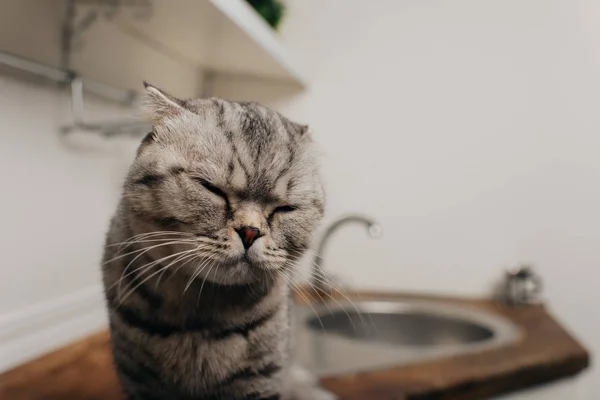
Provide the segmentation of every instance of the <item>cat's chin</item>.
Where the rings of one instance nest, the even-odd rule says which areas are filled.
[[[261,281],[271,280],[278,275],[277,271],[263,266],[259,263],[253,262],[245,258],[236,262],[212,266],[214,268],[205,270],[195,278],[198,280],[205,280],[220,285],[245,285],[255,283]]]

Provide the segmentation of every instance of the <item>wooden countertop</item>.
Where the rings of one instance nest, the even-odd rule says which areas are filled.
[[[341,400],[411,400],[416,399],[465,400],[486,399],[494,395],[505,393],[577,374],[589,366],[589,356],[586,350],[568,333],[556,321],[542,305],[508,308],[486,300],[478,300],[408,295],[389,293],[360,293],[361,299],[396,299],[414,298],[431,300],[440,299],[452,304],[464,304],[503,315],[514,322],[523,332],[521,340],[513,345],[482,352],[378,371],[345,375],[324,379],[322,384],[340,396]],[[0,400],[121,400],[122,396],[113,367],[109,344],[108,332],[103,331],[0,375]]]

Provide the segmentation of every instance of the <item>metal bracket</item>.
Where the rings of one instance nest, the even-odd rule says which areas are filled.
[[[67,70],[71,68],[71,52],[80,50],[83,45],[83,34],[96,22],[101,18],[108,20],[114,19],[125,8],[132,10],[134,18],[141,19],[147,19],[152,16],[153,6],[151,0],[65,0],[64,7],[64,16],[62,30],[62,45],[61,52],[62,68]],[[87,7],[87,12],[81,17],[78,16],[78,6]]]
[[[64,0],[64,17],[62,27],[61,62],[63,71],[69,71],[67,82],[70,86],[73,120],[73,125],[63,127],[60,131],[64,135],[81,130],[99,133],[107,137],[119,134],[138,135],[147,133],[151,127],[146,123],[138,121],[112,121],[92,123],[84,121],[84,98],[83,93],[84,87],[93,92],[100,93],[105,97],[110,98],[124,105],[132,105],[135,100],[135,94],[112,88],[106,85],[87,80],[84,82],[72,69],[72,53],[81,49],[83,45],[83,36],[90,27],[100,19],[111,20],[115,18],[125,9],[132,12],[135,18],[143,19],[152,17],[153,5],[151,0]]]
[[[133,106],[138,98],[135,92],[118,89],[95,81],[82,78],[72,71],[63,70],[0,51],[0,66],[4,66],[45,78],[64,87],[70,87],[72,104],[73,124],[62,128],[60,133],[65,134],[78,130],[95,132],[108,136],[119,134],[139,135],[148,133],[151,128],[149,124],[136,120],[109,121],[98,123],[85,122],[84,113],[84,89],[101,98],[126,106]]]
[[[137,120],[118,120],[102,122],[86,122],[84,116],[84,97],[83,95],[84,83],[82,79],[78,77],[74,77],[70,85],[73,121],[72,125],[61,128],[61,133],[65,135],[75,131],[82,131],[95,132],[107,137],[123,134],[134,136],[141,136],[147,133],[152,129],[151,125],[146,122]],[[132,96],[127,103],[133,103],[135,99],[132,94]]]

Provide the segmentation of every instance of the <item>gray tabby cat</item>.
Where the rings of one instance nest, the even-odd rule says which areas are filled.
[[[152,400],[221,400],[332,399],[331,395],[316,386],[316,382],[292,367],[290,357],[290,276],[294,263],[308,246],[310,238],[323,213],[324,197],[307,129],[256,103],[236,103],[214,98],[182,101],[146,84],[145,109],[154,129],[142,142],[126,179],[124,191],[108,233],[103,268],[103,278],[110,319],[111,339],[118,376],[129,399]]]

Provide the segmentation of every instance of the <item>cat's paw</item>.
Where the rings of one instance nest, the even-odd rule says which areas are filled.
[[[317,387],[318,388],[314,388],[313,399],[316,400],[337,400],[337,396],[336,396],[332,393],[324,389]]]
[[[290,400],[336,400],[337,398],[335,395],[318,386],[318,381],[316,377],[307,370],[296,365],[293,365],[290,371],[290,391],[291,393]]]
[[[337,398],[334,394],[319,387],[313,386],[314,387],[307,386],[302,387],[296,387],[292,395],[291,400],[337,400]]]

